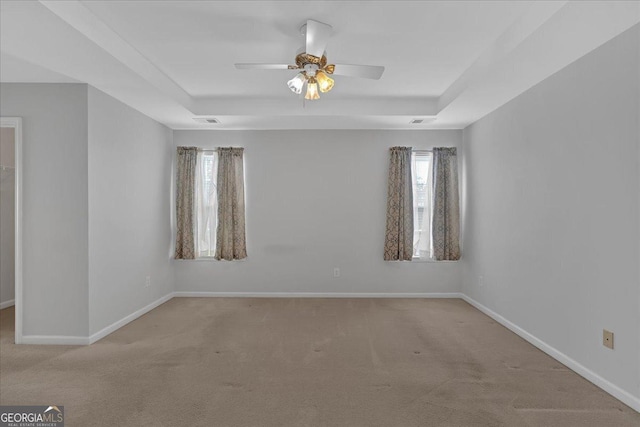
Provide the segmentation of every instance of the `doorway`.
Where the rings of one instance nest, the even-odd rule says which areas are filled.
[[[15,344],[21,343],[22,339],[22,222],[21,216],[22,210],[21,202],[22,196],[22,118],[8,117],[1,117],[0,122],[0,318],[4,324],[15,324]]]

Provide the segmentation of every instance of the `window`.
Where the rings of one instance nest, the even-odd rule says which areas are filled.
[[[176,226],[175,259],[213,258],[217,260],[238,260],[246,258],[244,179],[244,170],[243,161],[244,147],[219,147],[214,150],[203,150],[196,147],[177,147],[176,190]]]
[[[430,232],[431,214],[432,186],[432,153],[424,151],[414,151],[411,156],[412,160],[412,176],[414,221],[413,252],[413,259],[429,259],[431,254],[431,236]]]
[[[217,174],[218,160],[216,151],[199,151],[197,157],[196,178],[195,193],[196,191],[195,204],[195,249],[196,257],[202,258],[211,257],[215,255],[217,220]]]

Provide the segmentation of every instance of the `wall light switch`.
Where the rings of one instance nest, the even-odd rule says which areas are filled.
[[[614,333],[610,331],[604,330],[603,331],[603,345],[608,348],[613,349],[614,347]]]

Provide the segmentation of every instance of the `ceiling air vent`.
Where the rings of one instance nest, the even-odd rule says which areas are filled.
[[[412,124],[419,124],[423,123],[424,119],[414,119],[409,123]]]
[[[212,124],[218,124],[221,122],[217,119],[212,117],[197,117],[192,119],[195,119],[193,120],[199,123]]]

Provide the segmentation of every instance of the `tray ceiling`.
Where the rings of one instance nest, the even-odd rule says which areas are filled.
[[[3,64],[0,77],[1,81],[79,81],[92,85],[172,128],[255,129],[346,128],[423,129],[464,127],[638,22],[640,4],[631,2],[432,1],[428,2],[224,1],[45,1],[37,2],[1,2],[0,48]],[[317,101],[304,103],[285,86],[295,71],[238,70],[232,65],[237,62],[291,62],[304,41],[298,29],[309,18],[328,23],[335,29],[326,51],[331,62],[385,65],[384,77],[376,81],[337,76],[334,89]],[[197,116],[213,116],[221,120],[219,125],[199,124],[192,119]],[[412,118],[425,118],[421,125],[410,125]]]

